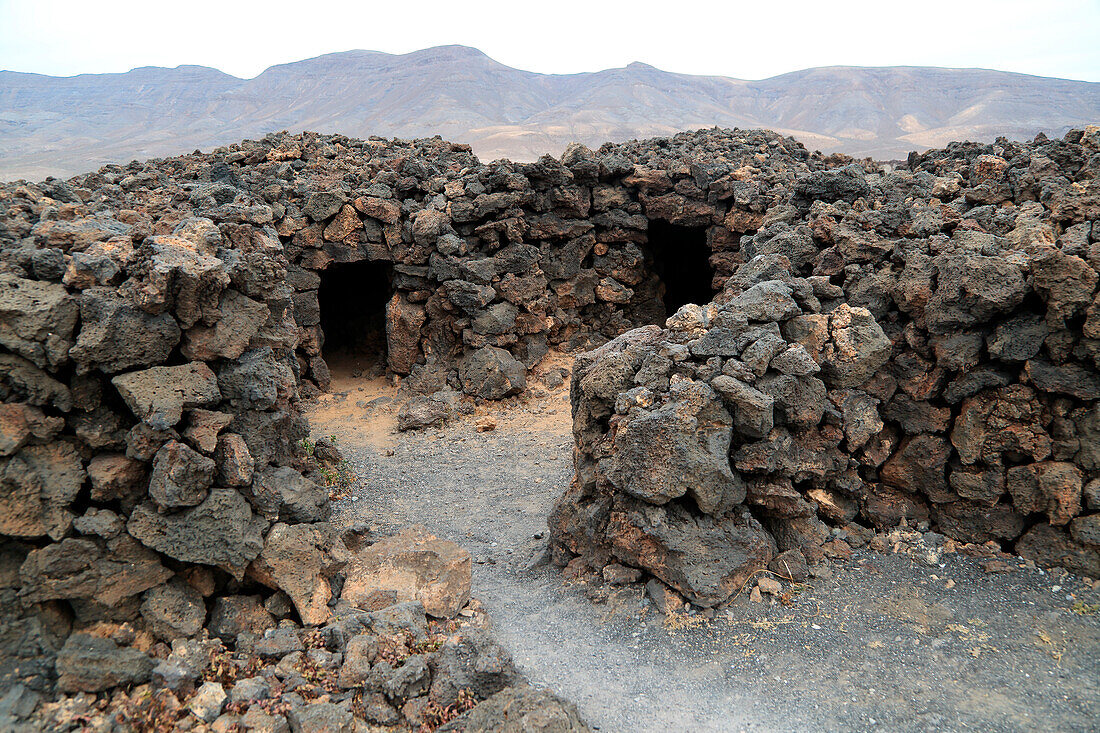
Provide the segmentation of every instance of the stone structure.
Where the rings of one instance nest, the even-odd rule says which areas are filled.
[[[961,145],[910,157],[906,170],[866,175],[854,166],[806,174],[766,211],[756,234],[742,236],[732,274],[712,303],[684,306],[661,327],[640,328],[576,359],[572,385],[576,478],[549,521],[556,561],[575,568],[621,575],[621,566],[642,569],[702,607],[724,603],[757,571],[768,568],[787,576],[863,540],[867,525],[879,529],[924,522],[961,543],[987,543],[1091,577],[1100,577],[1100,480],[1096,423],[1100,402],[1100,298],[1096,293],[1100,258],[1100,127],[1030,144]]]
[[[1002,542],[1031,557],[1097,575],[1097,348],[1100,133],[1091,130],[1027,144],[960,145],[914,158],[893,173],[836,156],[825,159],[774,133],[712,130],[563,154],[528,164],[480,164],[465,147],[435,139],[410,142],[283,133],[202,154],[109,168],[67,181],[0,184],[0,637],[6,680],[29,690],[100,690],[150,679],[149,654],[208,632],[248,650],[261,634],[269,658],[289,655],[309,631],[281,632],[289,624],[325,629],[385,608],[358,609],[339,597],[349,550],[330,522],[328,492],[318,481],[327,450],[310,455],[298,402],[330,384],[329,359],[370,332],[389,372],[432,402],[406,412],[407,426],[433,424],[458,397],[499,399],[525,390],[527,371],[552,347],[597,350],[579,358],[573,384],[578,479],[552,517],[556,558],[600,569],[612,564],[643,569],[705,606],[723,602],[753,569],[787,551],[815,561],[826,525],[926,518],[952,537]],[[393,664],[362,691],[384,695],[387,705],[424,698],[426,676]],[[191,714],[202,719],[220,705],[218,689],[201,685]],[[373,600],[393,589],[381,583],[358,595]],[[351,655],[335,640],[324,648]]]

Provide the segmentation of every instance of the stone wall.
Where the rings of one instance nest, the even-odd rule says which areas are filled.
[[[5,675],[46,691],[55,684],[54,653],[72,633],[122,622],[166,644],[198,634],[233,597],[291,604],[286,617],[308,626],[332,623],[346,549],[331,524],[320,462],[338,460],[327,451],[310,452],[298,401],[328,387],[321,278],[355,262],[391,267],[386,292],[364,294],[364,302],[384,303],[386,368],[414,393],[455,391],[493,400],[523,391],[526,373],[550,347],[601,349],[580,359],[574,379],[578,480],[553,519],[557,558],[599,566],[613,557],[696,592],[698,603],[718,603],[744,570],[791,546],[813,561],[824,516],[835,523],[925,518],[960,539],[994,539],[1040,559],[1095,573],[1095,339],[1097,132],[1026,144],[962,145],[913,158],[904,172],[810,154],[795,141],[768,132],[710,130],[592,150],[572,146],[560,160],[482,165],[463,147],[436,139],[408,142],[283,133],[202,154],[108,168],[66,181],[0,184],[0,596]],[[703,240],[711,286],[668,320],[662,276],[687,255],[664,231]],[[669,563],[716,546],[727,559],[672,571]],[[681,521],[696,529],[640,542]],[[635,461],[656,458],[665,470],[639,473]]]
[[[1100,127],[1030,144],[958,145],[909,158],[907,170],[865,175],[854,167],[814,172],[796,181],[790,197],[765,211],[760,231],[740,239],[740,263],[712,303],[684,306],[661,327],[638,329],[576,359],[572,385],[576,477],[550,517],[555,561],[581,572],[622,565],[644,570],[701,606],[717,606],[739,590],[752,573],[768,566],[786,576],[867,541],[867,529],[924,523],[962,543],[985,543],[1092,577],[1100,577],[1100,433],[1100,329],[1100,224]]]
[[[465,147],[434,140],[408,142],[281,134],[203,154],[106,168],[70,181],[0,184],[0,642],[3,683],[37,691],[94,691],[149,679],[148,655],[165,660],[171,645],[212,632],[232,644],[240,633],[270,632],[266,619],[324,628],[336,622],[347,547],[333,526],[326,478],[338,458],[328,446],[311,447],[299,400],[329,385],[318,291],[323,273],[355,261],[389,263],[393,272],[384,295],[388,370],[425,394],[455,389],[479,398],[500,398],[523,390],[526,372],[551,346],[588,347],[666,315],[646,232],[651,217],[695,228],[710,245],[715,285],[720,285],[737,260],[736,241],[813,161],[800,145],[772,133],[709,131],[667,140],[570,151],[560,160],[480,165]]]

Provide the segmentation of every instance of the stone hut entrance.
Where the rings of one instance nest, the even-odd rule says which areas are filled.
[[[714,273],[709,261],[711,251],[707,244],[706,227],[691,227],[675,225],[663,220],[657,219],[649,221],[648,242],[643,248],[652,259],[653,271],[665,285],[664,302],[667,315],[671,315],[687,302],[702,305],[710,302],[714,295],[712,284]]]
[[[387,351],[386,306],[392,295],[392,263],[380,261],[361,261],[348,263],[333,263],[321,272],[321,282],[318,294],[321,324],[324,335],[323,355],[332,372],[357,372],[362,376],[382,376],[385,372]]]

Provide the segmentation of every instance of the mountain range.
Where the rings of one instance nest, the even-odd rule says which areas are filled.
[[[962,139],[1030,138],[1040,131],[1057,136],[1071,128],[1100,122],[1100,84],[988,70],[923,67],[826,67],[807,69],[757,81],[666,72],[642,63],[597,72],[563,75],[533,73],[508,67],[467,46],[442,46],[399,55],[357,49],[271,67],[253,79],[241,79],[204,66],[144,67],[120,74],[87,74],[65,78],[0,70],[0,180],[74,175],[107,164],[205,149],[282,129],[408,138],[434,135],[469,144],[484,161],[501,157],[530,161],[545,153],[558,154],[570,142],[598,144],[701,127],[765,127],[794,136],[811,149],[888,159]]]

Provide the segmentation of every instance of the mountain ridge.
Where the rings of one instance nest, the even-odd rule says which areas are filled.
[[[206,148],[283,129],[408,138],[435,135],[471,144],[479,157],[530,160],[544,153],[558,154],[570,141],[595,146],[603,142],[666,134],[697,127],[766,127],[797,138],[811,149],[893,159],[956,139],[1029,138],[1040,132],[1059,136],[1070,128],[1100,121],[1100,84],[993,70],[910,66],[884,67],[825,66],[794,71],[761,80],[668,72],[639,61],[621,67],[573,74],[546,74],[508,67],[473,47],[452,44],[400,54],[363,50],[336,52],[271,67],[246,80],[207,66],[141,67],[122,73],[54,77],[24,72],[0,71],[0,180],[74,174],[106,164]]]

